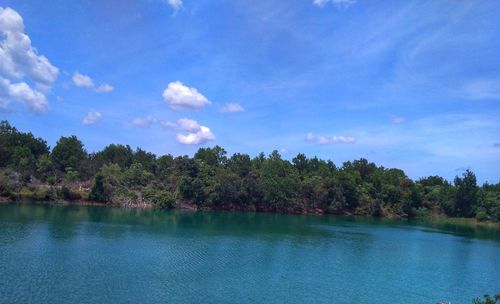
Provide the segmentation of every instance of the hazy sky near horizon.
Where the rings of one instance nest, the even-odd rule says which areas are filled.
[[[201,146],[221,145],[231,154],[239,152],[253,155],[278,149],[284,158],[290,159],[299,152],[332,160],[339,166],[344,161],[364,157],[380,165],[401,168],[412,178],[438,174],[450,179],[470,167],[481,181],[499,182],[500,173],[500,1],[255,0],[251,1],[188,0],[14,1],[0,1],[0,118],[8,120],[19,129],[45,138],[52,147],[61,135],[78,135],[89,152],[100,150],[109,143],[129,144],[158,154],[191,155]]]

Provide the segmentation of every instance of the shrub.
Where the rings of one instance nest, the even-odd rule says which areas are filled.
[[[482,209],[480,210],[478,210],[476,214],[476,220],[481,222],[486,221],[489,219],[488,215],[486,211],[487,210]]]
[[[49,176],[47,179],[47,182],[51,185],[55,185],[56,181],[56,177],[52,175],[53,176]]]
[[[68,201],[81,199],[81,195],[77,192],[73,191],[68,187],[67,186],[63,186],[60,191],[60,197],[65,200],[69,200]]]
[[[175,204],[175,200],[171,194],[160,190],[153,189],[149,189],[143,192],[143,197],[146,202],[151,203],[155,206],[155,207],[163,209],[168,209],[173,208],[174,204]]]
[[[89,199],[92,200],[99,202],[106,202],[110,201],[112,192],[110,185],[105,185],[105,180],[103,175],[99,174],[98,174],[95,179],[89,195]]]

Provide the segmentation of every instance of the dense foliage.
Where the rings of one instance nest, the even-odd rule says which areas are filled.
[[[262,153],[253,158],[245,154],[227,155],[225,150],[218,146],[211,148],[200,148],[193,157],[165,155],[159,157],[141,149],[133,150],[128,146],[112,144],[97,153],[87,153],[82,143],[76,136],[62,137],[51,151],[43,139],[37,138],[30,133],[20,132],[6,121],[1,121],[0,126],[0,196],[9,199],[63,200],[86,199],[96,202],[126,205],[148,204],[163,208],[180,207],[211,209],[244,210],[296,213],[320,213],[410,217],[432,215],[442,215],[464,217],[475,217],[481,221],[500,221],[500,183],[478,186],[474,173],[468,170],[451,183],[438,176],[431,176],[414,181],[407,177],[402,170],[385,168],[363,159],[345,162],[339,167],[332,162],[299,154],[290,161],[284,160],[276,150],[267,156]]]

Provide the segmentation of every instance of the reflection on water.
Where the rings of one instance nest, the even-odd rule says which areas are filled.
[[[238,212],[195,212],[178,210],[166,211],[161,210],[112,208],[104,207],[31,205],[1,205],[0,222],[46,223],[55,238],[68,238],[76,235],[78,230],[82,223],[104,223],[106,228],[100,227],[99,232],[105,232],[110,237],[118,237],[127,230],[136,229],[153,233],[169,233],[180,229],[201,230],[205,234],[233,234],[247,236],[270,235],[290,235],[296,237],[323,237],[333,233],[337,234],[362,234],[362,232],[352,230],[352,227],[378,226],[412,230],[419,229],[423,232],[441,234],[446,233],[457,236],[496,240],[500,240],[500,228],[441,222],[408,221],[400,220],[326,216],[305,216]],[[113,236],[113,230],[118,234]]]
[[[328,216],[295,216],[249,213],[168,211],[71,206],[2,205],[0,212],[0,302],[47,303],[101,303],[105,302],[190,303],[235,303],[295,303],[436,303],[439,299],[457,303],[470,303],[472,298],[482,294],[498,292],[500,256],[500,229],[438,223],[426,224],[418,221],[348,218]]]

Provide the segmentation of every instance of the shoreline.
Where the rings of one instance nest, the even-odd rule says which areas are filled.
[[[157,208],[151,204],[146,203],[134,204],[133,203],[124,205],[116,204],[103,203],[81,199],[77,200],[41,201],[27,199],[15,200],[4,197],[0,197],[0,205],[30,205],[53,206],[75,206],[92,207],[111,208],[136,209],[179,210],[193,212],[227,212],[264,213],[271,214],[294,215],[325,216],[352,217],[395,220],[404,221],[420,221],[429,224],[448,224],[462,226],[471,226],[487,228],[500,229],[500,222],[495,222],[487,221],[481,222],[474,218],[453,217],[449,217],[442,215],[433,215],[421,217],[414,217],[410,218],[393,216],[394,217],[379,217],[356,215],[351,213],[333,214],[322,211],[309,212],[305,211],[299,212],[290,209],[285,212],[283,211],[260,208],[245,209],[241,208],[218,208],[198,207],[194,205],[183,202],[176,207],[168,209],[163,209]]]

